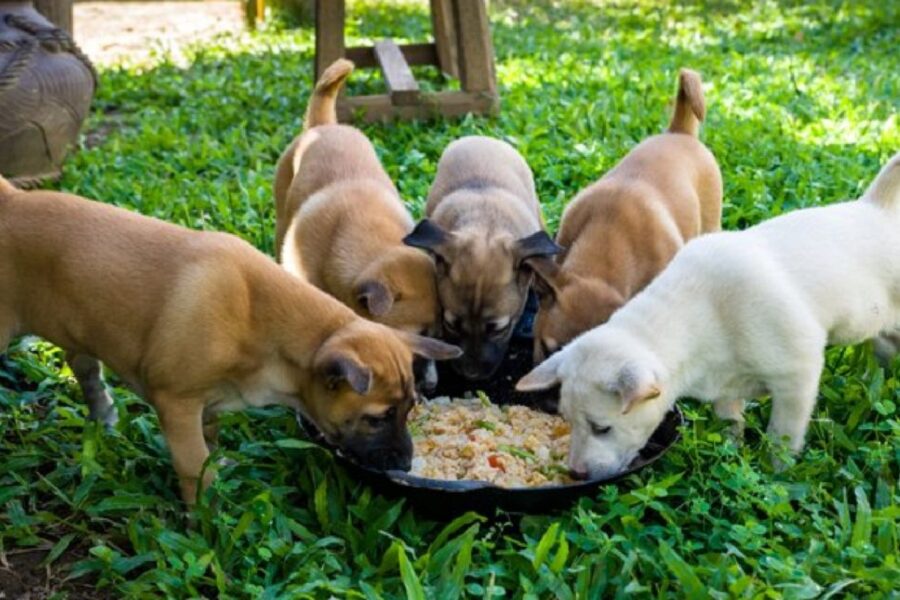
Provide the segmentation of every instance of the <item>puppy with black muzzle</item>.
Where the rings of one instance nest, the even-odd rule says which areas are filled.
[[[17,335],[34,334],[62,347],[90,408],[90,417],[113,425],[117,413],[101,379],[101,360],[156,408],[186,503],[194,503],[198,489],[210,482],[209,472],[200,480],[209,451],[204,438],[215,434],[215,416],[219,411],[274,404],[292,406],[316,425],[330,441],[362,463],[378,468],[409,469],[412,448],[405,419],[416,398],[412,368],[413,353],[433,360],[459,357],[459,348],[365,320],[332,297],[280,268],[276,263],[237,237],[219,233],[197,232],[69,194],[46,191],[20,192],[0,177],[0,351]]]
[[[550,256],[561,250],[544,230],[531,170],[520,154],[509,144],[492,138],[473,136],[456,140],[447,147],[439,162],[435,179],[428,194],[426,216],[404,240],[409,245],[424,249],[435,257],[437,268],[437,289],[442,312],[443,339],[463,347],[463,356],[452,364],[459,373],[470,380],[486,379],[494,373],[503,359],[516,324],[523,311],[533,276],[527,259]]]
[[[667,132],[649,138],[630,151],[610,172],[578,194],[565,209],[556,241],[566,250],[555,258],[539,258],[530,260],[541,305],[534,324],[534,361],[538,363],[583,332],[607,321],[609,317],[655,278],[689,239],[720,229],[722,190],[722,179],[715,157],[696,137],[706,111],[701,81],[697,73],[683,68],[679,75],[679,85],[674,113]]]
[[[354,68],[352,62],[340,58],[326,69],[314,89],[307,111],[303,131],[284,152],[277,165],[274,186],[277,211],[276,246],[282,266],[338,299],[362,316],[394,328],[418,334],[437,333],[438,306],[433,259],[403,244],[403,238],[413,229],[414,221],[380,162],[371,143],[361,131],[353,127],[337,124],[335,102],[340,89]],[[424,365],[421,384],[428,390],[436,384],[436,373],[432,362]]]

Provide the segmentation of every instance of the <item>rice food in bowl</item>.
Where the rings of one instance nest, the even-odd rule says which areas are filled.
[[[476,480],[489,482],[501,487],[527,487],[571,483],[566,463],[570,440],[570,425],[561,417],[519,405],[497,406],[484,395],[472,398],[458,398],[440,397],[417,404],[410,413],[408,424],[414,445],[411,474],[425,478],[445,480]]]

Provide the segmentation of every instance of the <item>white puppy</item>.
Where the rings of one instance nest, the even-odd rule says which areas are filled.
[[[799,452],[816,400],[826,344],[857,343],[900,326],[900,153],[889,162],[859,201],[795,211],[743,231],[710,234],[691,241],[649,287],[612,316],[608,323],[587,332],[529,373],[516,386],[521,391],[544,389],[562,382],[560,410],[573,427],[569,467],[581,476],[608,477],[625,470],[679,397],[688,396],[713,402],[717,415],[742,424],[744,398],[768,392],[773,396],[769,435]]]

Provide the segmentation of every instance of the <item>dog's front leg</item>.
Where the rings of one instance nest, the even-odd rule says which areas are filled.
[[[820,375],[825,359],[821,356],[814,364],[809,364],[804,371],[767,384],[772,396],[772,409],[767,431],[773,443],[778,444],[785,443],[790,452],[797,453],[803,448],[805,436],[817,398]]]
[[[744,434],[745,422],[743,414],[746,402],[742,399],[732,399],[730,400],[716,400],[713,404],[714,410],[716,414],[720,419],[731,422],[730,431],[733,441],[737,444],[741,444]]]
[[[195,505],[199,482],[201,492],[211,483],[213,476],[212,472],[206,472],[200,482],[200,475],[209,453],[204,437],[203,416],[203,403],[197,398],[187,398],[164,394],[154,394],[152,399],[159,415],[161,427],[171,453],[174,467],[178,475],[183,499],[188,506]]]
[[[118,415],[112,400],[108,393],[102,377],[102,367],[100,361],[88,355],[73,353],[67,353],[67,361],[75,376],[82,391],[85,400],[89,407],[89,418],[102,423],[108,427],[112,427],[118,422]]]

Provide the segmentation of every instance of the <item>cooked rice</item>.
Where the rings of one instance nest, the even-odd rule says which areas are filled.
[[[483,395],[477,398],[457,398],[441,397],[418,404],[409,414],[409,426],[415,446],[411,473],[422,477],[445,480],[478,480],[491,482],[502,487],[536,486],[571,482],[565,463],[570,437],[570,427],[563,418],[518,405],[502,406],[494,405]]]

